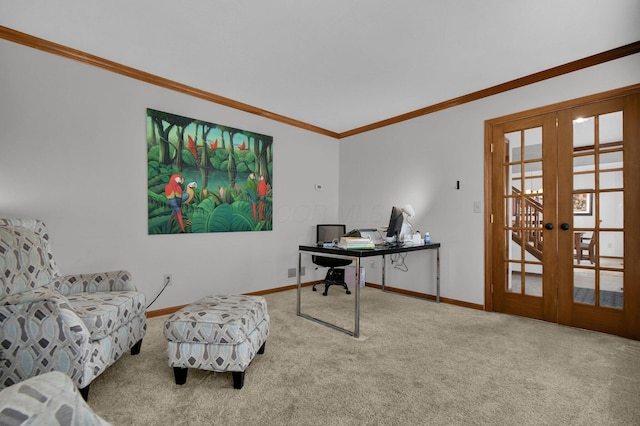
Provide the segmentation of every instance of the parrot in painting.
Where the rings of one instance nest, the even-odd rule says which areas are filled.
[[[246,145],[246,141],[243,141],[242,144],[236,147],[237,149],[243,151],[241,150],[245,150],[247,149]]]
[[[258,196],[257,191],[256,177],[254,173],[250,173],[247,179],[247,183],[246,188],[248,193],[251,200],[252,208],[252,214],[255,223],[257,217],[256,205]]]
[[[198,185],[194,182],[189,183],[186,192],[183,192],[182,186],[184,179],[182,175],[178,174],[173,174],[170,179],[169,182],[165,187],[165,195],[171,208],[171,216],[169,220],[169,224],[175,216],[180,226],[182,232],[184,233],[185,231],[184,223],[181,209],[183,202],[190,202],[193,197],[193,189]]]
[[[187,197],[184,202],[185,204],[189,204],[193,199],[195,195],[194,189],[198,187],[196,182],[192,182],[187,185],[186,191],[187,193]]]
[[[211,150],[216,150],[218,147],[218,139],[216,139],[214,143],[209,142],[209,146]]]
[[[259,201],[258,207],[259,207],[259,220],[261,223],[263,219],[264,207],[264,198],[265,198],[269,188],[266,182],[264,175],[260,175],[259,180],[257,187],[257,193]]]

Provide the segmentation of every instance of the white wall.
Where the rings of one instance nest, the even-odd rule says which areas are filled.
[[[93,67],[5,41],[0,39],[0,217],[29,217],[42,219],[48,225],[57,262],[63,273],[94,272],[123,268],[132,271],[138,287],[151,300],[161,288],[163,274],[172,273],[174,282],[150,309],[156,309],[186,303],[204,295],[219,292],[251,292],[296,283],[287,277],[287,269],[297,267],[297,244],[313,242],[316,222],[335,222],[338,217],[338,141],[334,139],[146,84]],[[260,232],[148,236],[147,229],[146,107],[274,136],[274,231]],[[305,280],[314,279],[315,271],[308,265]],[[314,183],[323,184],[323,192],[314,191]]]
[[[431,232],[432,240],[442,243],[442,294],[446,297],[478,304],[484,304],[483,213],[473,213],[473,201],[483,202],[484,121],[502,115],[637,83],[640,67],[640,54],[353,137],[340,141],[149,85],[60,57],[0,40],[0,217],[38,217],[48,224],[58,263],[64,274],[126,268],[133,273],[139,288],[151,299],[160,288],[163,274],[172,273],[174,282],[150,309],[179,305],[214,292],[251,292],[295,283],[286,272],[297,265],[297,244],[313,242],[315,223],[341,221],[350,228],[386,226],[392,205],[412,204],[418,216],[412,221],[417,230]],[[273,232],[147,236],[145,113],[148,107],[274,136],[274,228]],[[408,254],[409,273],[402,273],[389,266],[386,284],[434,294],[434,255]],[[380,282],[380,260],[365,263],[368,281]],[[305,281],[319,278],[307,255]],[[323,191],[314,191],[314,184],[322,184]],[[455,189],[456,180],[461,182],[460,190]]]
[[[441,293],[443,297],[484,305],[484,121],[493,118],[638,83],[640,72],[640,54],[628,57],[446,110],[342,140],[340,144],[340,217],[350,228],[387,226],[392,205],[412,204],[416,213],[412,222],[415,229],[430,232],[432,241],[441,243]],[[423,252],[407,256],[408,272],[401,272],[388,266],[386,285],[435,294],[434,256],[426,257]],[[380,282],[380,260],[365,262],[367,281]],[[476,201],[481,203],[481,213],[475,213],[473,208]],[[461,184],[460,190],[454,189],[458,180]]]

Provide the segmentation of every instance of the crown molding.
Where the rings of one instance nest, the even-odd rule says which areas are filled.
[[[416,110],[340,133],[332,131],[228,98],[149,73],[43,39],[2,26],[0,26],[0,38],[29,47],[104,69],[108,71],[224,106],[260,116],[272,120],[337,139],[341,139],[370,131],[478,100],[586,68],[635,54],[640,52],[640,41],[635,42],[516,79]]]
[[[453,107],[478,100],[552,78],[617,59],[640,52],[640,41],[629,44],[577,60],[536,73],[532,74],[490,87],[420,109],[390,118],[348,131],[340,133],[339,137],[344,138],[394,124]]]
[[[272,120],[338,139],[338,133],[247,104],[171,80],[115,62],[75,49],[11,29],[0,25],[0,38],[42,51],[94,66],[134,79],[221,105],[263,117]]]

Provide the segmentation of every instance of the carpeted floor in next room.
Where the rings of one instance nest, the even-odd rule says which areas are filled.
[[[272,325],[265,354],[257,356],[247,370],[243,390],[233,390],[231,374],[190,370],[186,385],[175,386],[172,369],[167,365],[166,344],[161,331],[165,317],[151,318],[140,356],[126,355],[91,384],[89,404],[101,416],[115,425],[547,425],[640,425],[640,342],[533,320],[426,301],[364,287],[361,295],[362,307],[360,325],[361,337],[357,339],[297,316],[295,290],[266,295]],[[303,291],[303,312],[353,328],[354,296],[331,290],[326,298],[306,287]]]

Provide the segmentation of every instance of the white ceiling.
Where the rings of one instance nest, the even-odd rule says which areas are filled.
[[[640,40],[640,0],[234,0],[109,0],[0,0],[0,25],[36,36],[147,72],[338,133],[386,119]]]

